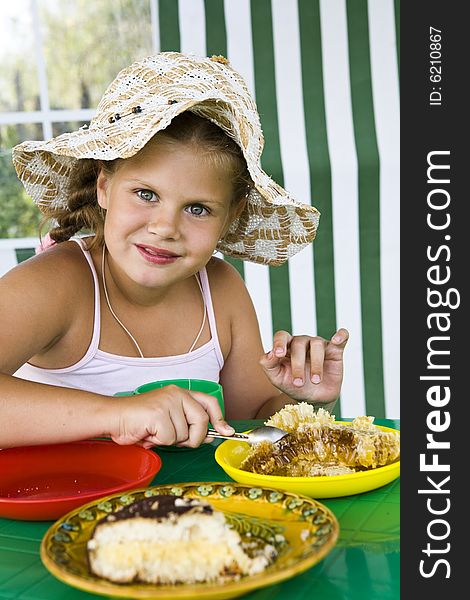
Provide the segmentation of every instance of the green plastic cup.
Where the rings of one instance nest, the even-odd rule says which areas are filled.
[[[144,393],[156,389],[162,388],[169,385],[175,385],[184,389],[202,392],[215,397],[217,399],[223,415],[225,415],[223,393],[222,386],[218,383],[213,381],[197,379],[174,379],[172,380],[164,380],[156,381],[144,384],[135,389],[133,393],[135,395]]]

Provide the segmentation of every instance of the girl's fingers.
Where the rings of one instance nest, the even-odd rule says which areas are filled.
[[[217,399],[210,395],[195,391],[190,391],[189,393],[196,402],[205,410],[212,425],[219,433],[226,435],[231,435],[236,431],[225,420],[218,402]],[[207,433],[207,422],[206,425],[206,430],[203,439]]]
[[[275,333],[273,340],[273,353],[275,357],[280,358],[285,357],[290,343],[293,338],[287,331],[280,330]]]
[[[278,369],[281,362],[281,358],[277,358],[274,354],[273,349],[267,353],[261,356],[259,363],[266,371],[274,371]]]
[[[306,365],[309,349],[309,342],[310,338],[307,336],[296,336],[291,339],[289,351],[291,367],[292,379],[293,386],[301,387],[305,384],[306,370]]]
[[[199,446],[207,436],[207,432],[209,420],[209,415],[199,402],[195,401],[190,395],[183,403],[183,416],[188,428],[188,434],[186,439],[178,440],[186,446],[195,447]]]
[[[320,383],[323,377],[323,368],[325,357],[325,351],[327,344],[326,340],[318,337],[316,338],[311,338],[309,343],[310,357],[310,378],[312,383],[316,384]]]
[[[285,331],[278,331],[274,336],[273,349],[261,357],[260,364],[269,373],[270,377],[277,375],[286,359],[289,359],[293,386],[302,387],[305,383],[305,378],[309,376],[312,383],[317,384],[321,382],[323,378],[325,360],[330,359],[341,361],[344,349],[349,338],[349,332],[343,328],[339,328],[329,342],[322,337],[294,336]]]
[[[331,340],[332,343],[336,346],[342,347],[343,350],[346,345],[347,344],[349,337],[349,331],[343,328],[340,328],[333,336]]]
[[[188,439],[182,443],[182,445],[192,447],[198,447],[202,443],[203,443],[207,436],[208,420],[206,424],[204,421],[197,421],[189,425],[189,432]]]
[[[170,417],[163,417],[160,415],[159,421],[147,427],[147,435],[143,439],[145,443],[150,443],[153,445],[172,445],[176,443],[178,439],[174,424]]]
[[[187,419],[183,405],[183,402],[178,406],[178,410],[171,410],[171,418],[175,432],[176,440],[173,444],[187,441],[189,437],[189,430],[191,425]]]

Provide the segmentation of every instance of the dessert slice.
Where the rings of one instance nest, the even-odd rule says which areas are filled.
[[[135,581],[162,584],[206,582],[219,582],[261,572],[272,560],[275,554],[275,548],[266,544],[257,556],[251,557],[244,551],[239,533],[228,525],[222,512],[214,510],[212,506],[203,500],[177,497],[170,495],[158,495],[139,500],[114,513],[108,515],[98,522],[87,545],[89,563],[92,573],[108,580],[122,583]]]

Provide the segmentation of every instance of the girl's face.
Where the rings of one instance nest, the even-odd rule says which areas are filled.
[[[191,276],[207,264],[219,240],[226,231],[231,219],[232,184],[224,168],[213,163],[196,152],[193,146],[180,143],[157,142],[139,157],[124,160],[113,175],[107,175],[102,171],[98,177],[97,188],[98,203],[107,211],[104,230],[105,240],[113,267],[121,271],[137,284],[149,287],[165,287]]]

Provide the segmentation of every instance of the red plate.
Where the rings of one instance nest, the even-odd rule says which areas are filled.
[[[149,484],[161,467],[161,459],[156,453],[138,446],[121,446],[111,441],[94,440],[62,444],[31,446],[0,450],[0,517],[24,520],[54,520],[81,505],[100,497],[122,491],[143,487]]]

